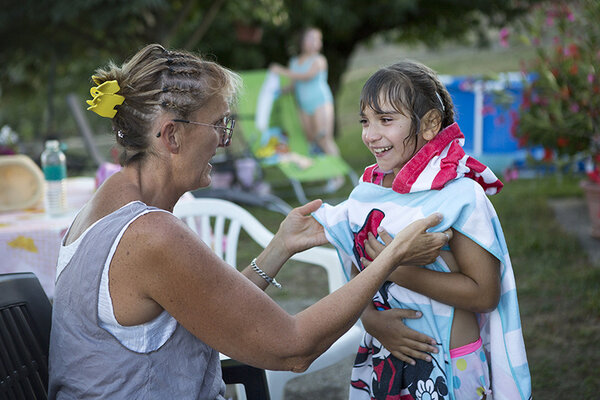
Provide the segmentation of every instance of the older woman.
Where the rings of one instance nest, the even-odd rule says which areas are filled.
[[[49,397],[72,399],[95,398],[181,398],[222,399],[224,393],[218,351],[246,363],[263,368],[302,371],[356,321],[375,292],[398,264],[432,260],[448,238],[443,234],[429,234],[424,231],[439,222],[440,215],[431,216],[400,232],[368,269],[339,290],[294,317],[288,314],[262,292],[292,254],[326,242],[322,228],[309,214],[321,205],[318,200],[290,212],[269,246],[241,273],[229,267],[170,211],[184,192],[211,184],[209,161],[218,147],[229,144],[234,124],[230,116],[230,103],[235,96],[239,78],[229,70],[186,52],[168,51],[159,45],[148,45],[121,67],[112,64],[96,72],[89,109],[112,119],[113,130],[122,149],[122,170],[108,179],[82,209],[63,239],[58,265],[50,350]]]

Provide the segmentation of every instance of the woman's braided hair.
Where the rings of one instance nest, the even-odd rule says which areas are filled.
[[[142,49],[120,67],[111,62],[106,69],[100,68],[94,74],[100,84],[106,81],[116,80],[120,87],[119,94],[125,97],[124,103],[117,107],[117,112],[112,121],[112,128],[118,144],[123,147],[120,158],[121,165],[127,165],[133,161],[142,159],[149,152],[152,123],[157,115],[162,111],[170,111],[178,118],[187,119],[189,115],[202,107],[215,95],[219,95],[231,104],[236,98],[241,81],[238,75],[214,62],[205,60],[199,56],[183,51],[169,51],[158,44],[151,44]]]
[[[451,96],[434,71],[428,67],[416,61],[404,60],[390,66],[382,68],[369,78],[363,87],[360,99],[360,108],[361,112],[368,107],[379,113],[385,112],[382,108],[383,104],[412,119],[410,134],[406,140],[414,140],[415,150],[417,145],[416,136],[420,129],[421,120],[429,110],[437,110],[441,118],[441,130],[454,123],[454,106]]]

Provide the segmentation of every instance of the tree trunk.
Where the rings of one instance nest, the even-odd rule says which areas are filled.
[[[201,22],[197,28],[192,34],[188,40],[184,47],[188,49],[193,49],[203,37],[210,27],[216,16],[219,10],[224,3],[225,0],[215,0],[211,5],[209,9],[204,16]]]

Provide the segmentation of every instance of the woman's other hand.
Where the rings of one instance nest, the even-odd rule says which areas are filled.
[[[407,251],[402,262],[403,265],[415,265],[417,266],[430,264],[439,256],[441,248],[452,238],[452,230],[450,229],[444,232],[432,233],[424,232],[429,228],[438,224],[442,218],[439,215],[433,214],[428,217],[414,222],[400,232],[397,236],[403,236],[412,242],[408,246]],[[394,240],[384,228],[378,227],[378,233],[383,243],[376,239],[376,237],[370,232],[364,243],[364,247],[367,254],[373,260]],[[361,261],[366,268],[371,262],[362,257]]]
[[[275,236],[283,245],[288,252],[290,256],[301,251],[317,246],[328,243],[323,227],[316,219],[311,216],[311,213],[317,210],[322,204],[322,200],[318,199],[310,202],[302,206],[295,208],[291,211],[280,225],[279,229]]]

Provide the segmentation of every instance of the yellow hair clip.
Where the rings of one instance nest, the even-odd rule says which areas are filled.
[[[107,81],[97,86],[91,87],[90,92],[93,98],[94,99],[85,101],[91,106],[86,109],[92,111],[103,117],[112,118],[114,117],[117,111],[114,107],[123,103],[125,99],[123,96],[116,94],[120,89],[117,80],[110,80],[112,81]],[[91,78],[98,84],[98,78],[94,76]]]

